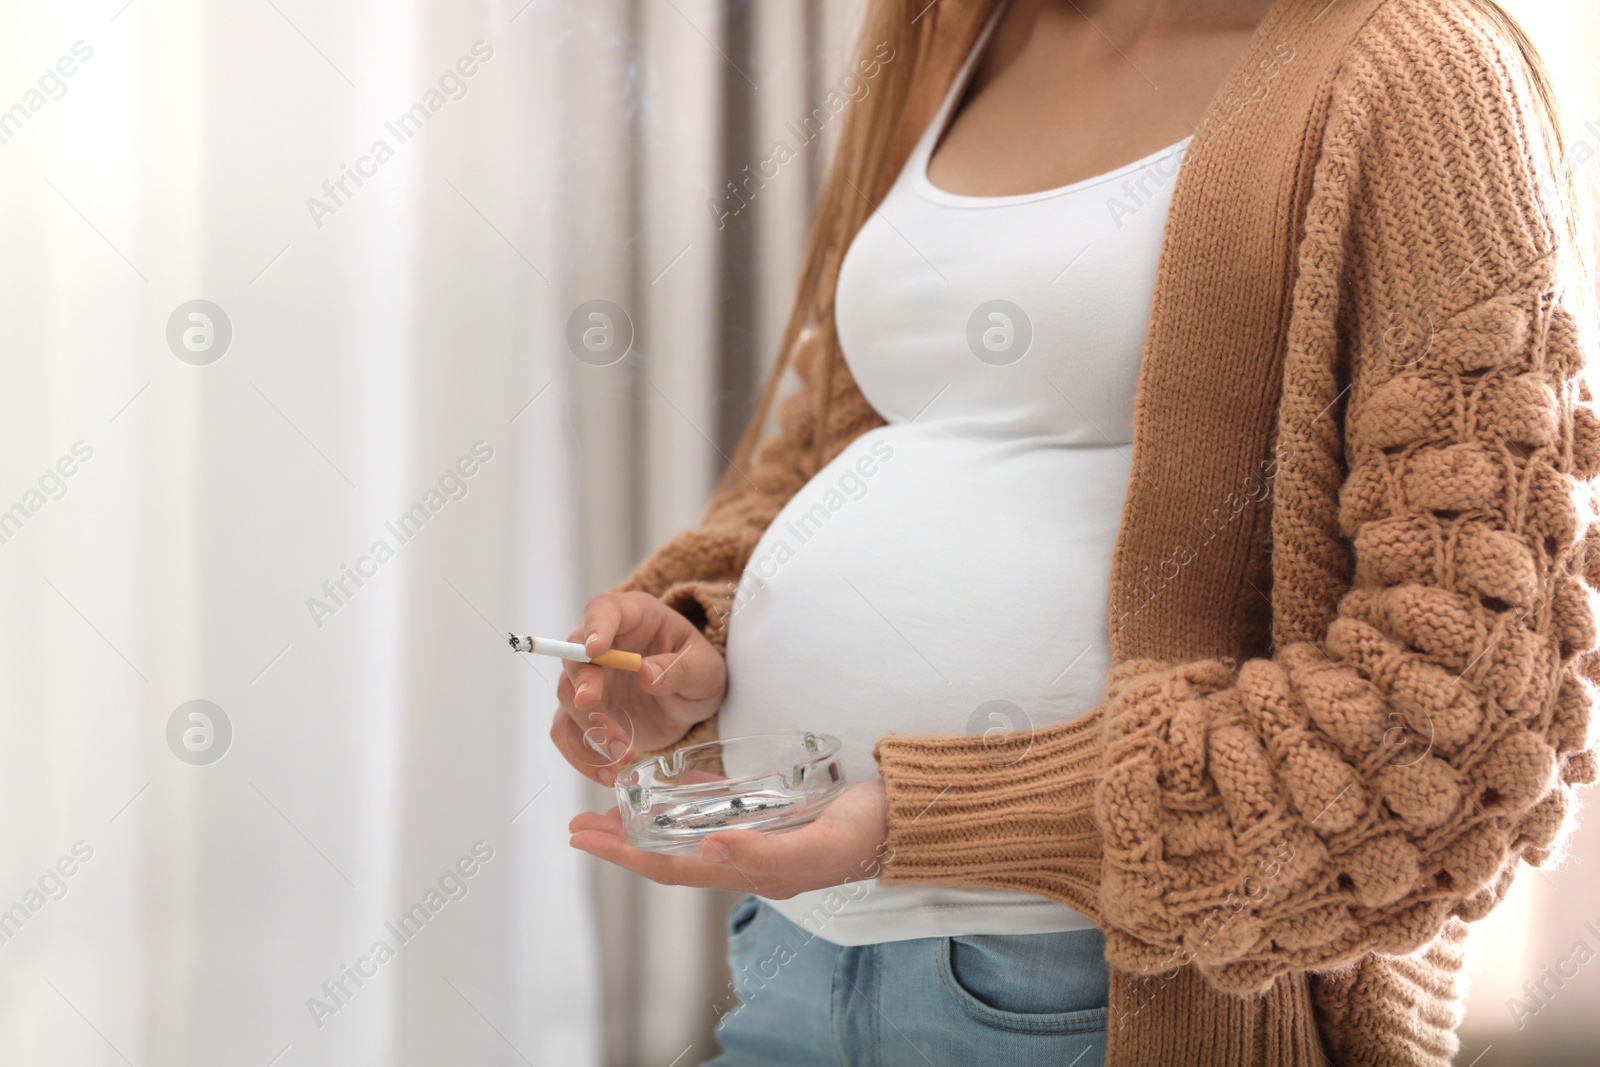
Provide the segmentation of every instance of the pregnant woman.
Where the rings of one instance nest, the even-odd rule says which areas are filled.
[[[658,881],[747,892],[729,918],[730,958],[742,1004],[719,1025],[720,1064],[1446,1064],[1455,1051],[1466,930],[1501,900],[1520,865],[1548,862],[1569,822],[1574,787],[1597,777],[1590,725],[1600,554],[1594,490],[1600,430],[1583,376],[1594,327],[1575,204],[1544,69],[1514,22],[1485,0],[871,0],[859,48],[873,91],[851,105],[819,209],[780,361],[743,444],[702,519],[589,604],[572,640],[646,655],[638,675],[567,663],[551,736],[574,766],[606,785],[623,762],[721,736],[806,729],[841,737],[850,787],[814,824],[788,833],[716,832],[693,855],[661,856],[628,847],[615,812],[574,818],[572,845]],[[601,763],[584,742],[604,734],[612,759]]]

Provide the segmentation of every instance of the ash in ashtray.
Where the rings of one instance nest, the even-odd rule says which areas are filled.
[[[699,804],[678,805],[673,811],[655,815],[652,821],[658,828],[687,830],[710,829],[727,826],[731,822],[736,823],[745,817],[768,811],[777,810],[793,806],[792,800],[776,798],[748,801],[740,796],[729,799],[708,800]]]

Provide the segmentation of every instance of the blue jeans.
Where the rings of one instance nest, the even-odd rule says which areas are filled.
[[[756,897],[746,895],[728,914],[729,962],[740,1003],[716,1027],[722,1051],[708,1067],[925,1067],[1002,1065],[1006,1067],[1103,1067],[1110,977],[1099,930],[1038,934],[922,938],[861,946],[841,946],[792,923]]]

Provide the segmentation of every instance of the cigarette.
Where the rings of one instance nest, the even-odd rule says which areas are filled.
[[[519,637],[513,633],[508,635],[510,646],[516,651],[550,656],[585,663],[593,663],[599,666],[637,672],[642,667],[642,657],[636,653],[619,650],[610,650],[592,658],[587,655],[582,644],[528,636]]]

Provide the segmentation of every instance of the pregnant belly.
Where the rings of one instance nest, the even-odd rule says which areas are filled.
[[[769,527],[747,565],[728,630],[729,687],[718,726],[723,736],[808,729],[840,736],[847,776],[855,781],[877,776],[872,746],[884,733],[981,733],[991,729],[1023,729],[1069,720],[1095,707],[1102,693],[1110,656],[1106,619],[1110,561],[1128,477],[1127,459],[1116,449],[993,440],[900,423],[859,437],[795,496]]]

